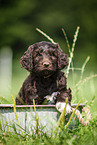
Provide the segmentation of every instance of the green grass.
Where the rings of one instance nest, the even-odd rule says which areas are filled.
[[[19,144],[20,145],[29,145],[33,144],[38,145],[52,145],[50,144],[59,145],[79,145],[77,144],[82,145],[96,145],[97,143],[97,118],[96,116],[95,120],[92,120],[89,125],[85,126],[80,125],[76,128],[74,130],[70,130],[68,131],[64,130],[64,129],[60,131],[58,135],[57,135],[55,139],[54,136],[50,135],[49,135],[46,133],[42,132],[42,129],[39,133],[37,137],[37,134],[33,133],[32,135],[26,134],[28,135],[22,134],[18,134],[14,132],[6,132],[8,133],[3,132],[0,136],[0,143],[1,141],[0,145],[11,145],[11,144],[15,145]]]
[[[71,88],[73,92],[72,91],[73,96],[72,103],[78,103],[82,98],[82,102],[80,103],[84,103],[87,107],[88,104],[90,107],[92,117],[91,118],[90,124],[84,126],[80,125],[73,130],[65,129],[65,127],[64,126],[62,130],[60,130],[59,134],[56,135],[56,137],[53,135],[48,135],[47,131],[45,134],[41,129],[38,134],[33,133],[32,135],[26,134],[19,134],[16,132],[6,132],[2,131],[2,127],[0,125],[0,134],[1,132],[0,139],[1,143],[0,144],[24,144],[29,145],[33,144],[38,145],[36,144],[42,145],[40,144],[49,145],[53,144],[58,145],[62,144],[65,145],[96,145],[97,143],[97,100],[96,96],[97,92],[97,75],[93,74],[93,72],[89,70],[89,68],[86,69],[86,66],[89,60],[89,57],[85,56],[87,57],[85,61],[83,62],[82,63],[82,67],[80,68],[75,68],[73,62],[75,44],[77,40],[79,29],[79,27],[78,27],[75,33],[72,46],[70,48],[70,45],[68,39],[64,30],[62,28],[67,44],[67,46],[69,50],[69,57],[70,62],[68,67],[66,71],[65,69],[66,74],[68,77],[68,87],[70,87]],[[26,77],[28,74],[25,70],[20,68],[19,59],[18,61],[14,61],[13,66],[14,66],[13,71],[14,69],[13,78],[13,84],[12,88],[11,93],[14,97],[16,96],[21,86],[23,81]],[[0,97],[1,104],[2,103],[13,103],[13,102],[9,93],[7,96]],[[46,35],[44,36],[48,38],[48,39],[55,43],[53,40]]]

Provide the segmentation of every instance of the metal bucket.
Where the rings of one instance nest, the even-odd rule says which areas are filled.
[[[30,134],[35,130],[36,124],[35,116],[34,105],[16,105],[16,110],[17,116],[19,123],[18,125],[17,121],[16,116],[14,112],[14,105],[12,104],[1,104],[0,107],[0,112],[1,128],[2,132],[12,131],[14,130],[20,133],[23,132],[28,132]],[[57,126],[57,122],[60,115],[60,113],[56,110],[55,105],[36,105],[35,104],[36,108],[37,117],[39,117],[39,129],[41,129],[45,132],[46,131],[53,132],[56,126]],[[73,129],[74,128],[78,125],[78,119],[74,116],[69,126],[69,128]],[[81,111],[84,105],[85,104],[80,104],[78,109]],[[68,116],[66,116],[66,121],[67,123],[70,116],[70,115]],[[70,105],[74,108],[78,105],[76,104],[75,104]]]

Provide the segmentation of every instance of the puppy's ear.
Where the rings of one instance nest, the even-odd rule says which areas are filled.
[[[68,65],[68,55],[63,52],[58,43],[57,42],[58,54],[58,69],[62,70],[64,68]]]
[[[33,64],[32,55],[34,48],[34,44],[30,46],[29,46],[26,52],[23,53],[25,54],[21,57],[20,62],[23,68],[27,69],[30,73],[31,72],[33,68]]]

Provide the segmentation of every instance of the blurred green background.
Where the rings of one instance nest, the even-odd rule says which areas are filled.
[[[20,58],[28,47],[30,45],[37,42],[42,41],[49,41],[37,31],[36,32],[36,28],[40,29],[50,36],[56,42],[58,42],[65,53],[69,54],[64,35],[61,29],[63,28],[66,32],[70,45],[72,45],[73,36],[77,27],[80,26],[80,30],[79,34],[74,53],[74,60],[73,58],[74,67],[81,68],[87,56],[90,56],[90,59],[86,67],[86,71],[85,72],[84,77],[93,74],[97,73],[97,55],[96,57],[97,51],[97,14],[97,0],[91,0],[85,1],[83,0],[79,1],[75,0],[71,1],[61,0],[51,1],[53,0],[22,0],[16,1],[18,0],[0,0],[0,49],[9,48],[9,46],[12,50],[13,55],[11,55],[13,61],[12,62],[13,67],[12,68],[12,73],[8,74],[13,76],[10,80],[10,85],[4,85],[4,81],[1,81],[1,87],[0,96],[6,97],[11,104],[12,102],[9,94],[13,94],[14,98],[16,96],[20,88],[23,81],[27,75],[26,70],[22,69],[19,62]],[[79,95],[78,95],[80,99],[82,97],[87,98],[96,96],[97,92],[97,80],[95,77],[91,82],[87,83],[86,89],[83,87]],[[72,87],[77,83],[80,76],[80,72],[76,70],[72,78],[71,72],[68,81],[68,86]],[[9,92],[5,90],[8,88]],[[4,69],[6,72],[7,73],[7,69]]]

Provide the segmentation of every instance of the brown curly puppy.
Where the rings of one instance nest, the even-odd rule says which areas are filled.
[[[30,46],[29,47],[28,49],[21,58],[20,62],[21,62],[23,68],[27,69],[30,73],[30,74],[26,79],[23,84],[21,89],[19,93],[19,98],[16,98],[16,104],[22,104],[24,101],[24,104],[33,104],[33,99],[35,99],[35,103],[38,104],[42,104],[45,100],[46,98],[48,103],[56,103],[56,106],[59,111],[62,111],[65,105],[66,96],[67,97],[68,97],[68,106],[67,112],[70,112],[71,110],[69,103],[70,104],[72,98],[70,89],[67,89],[67,85],[66,78],[62,72],[60,71],[68,65],[68,58],[67,54],[63,53],[63,52],[59,46],[58,44],[53,44],[49,42],[42,41],[34,44]]]

